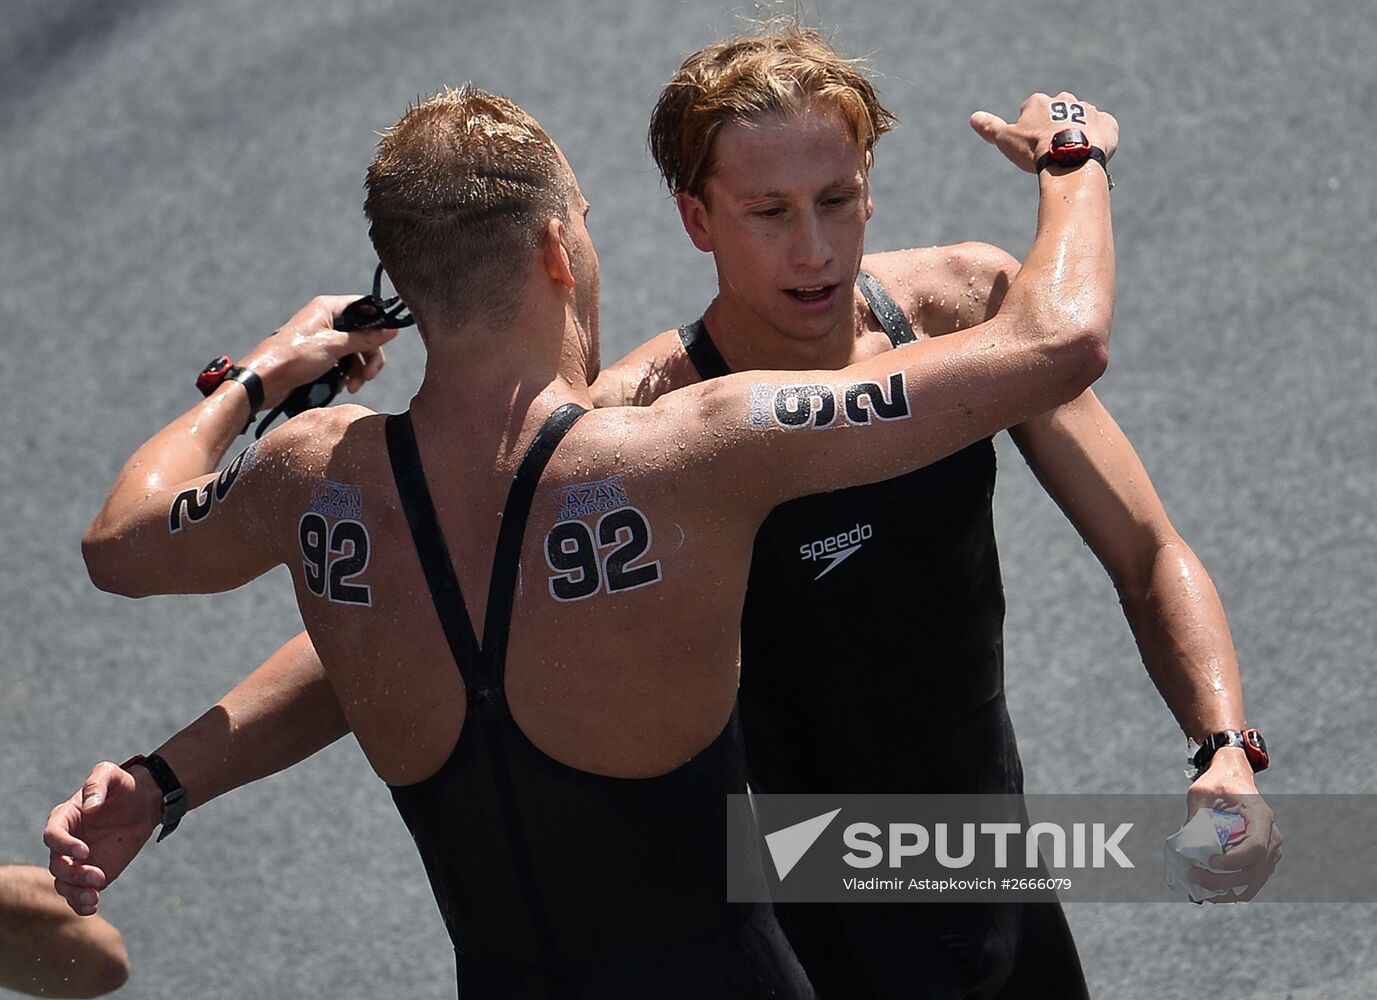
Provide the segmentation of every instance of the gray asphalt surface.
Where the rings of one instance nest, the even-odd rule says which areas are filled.
[[[10,0],[0,38],[0,302],[6,322],[0,378],[0,629],[0,733],[8,762],[0,788],[0,859],[43,861],[39,832],[46,810],[73,790],[95,760],[146,751],[199,713],[299,627],[285,573],[223,597],[126,600],[99,593],[86,581],[77,543],[123,460],[148,434],[196,400],[191,378],[212,354],[243,352],[317,291],[364,291],[373,260],[359,206],[374,136],[419,95],[468,79],[513,97],[547,125],[580,175],[602,259],[604,356],[612,360],[648,335],[695,317],[712,294],[712,269],[684,237],[644,150],[644,127],[659,87],[689,50],[739,28],[733,10],[699,0],[657,4],[342,0],[178,4],[156,0]],[[1377,792],[1373,663],[1377,545],[1372,306],[1377,19],[1368,0],[1292,4],[1278,0],[1051,2],[828,0],[810,6],[844,51],[868,57],[903,127],[878,146],[871,250],[981,239],[1023,254],[1032,236],[1035,188],[969,131],[965,117],[979,107],[1010,116],[1028,91],[1069,88],[1116,113],[1123,126],[1114,193],[1120,287],[1111,368],[1099,392],[1136,444],[1177,525],[1203,558],[1224,597],[1244,668],[1250,718],[1267,731],[1277,761],[1263,792]],[[105,911],[125,931],[135,968],[129,998],[450,997],[453,958],[406,830],[351,740],[292,770],[195,812],[175,837],[147,850],[108,896]],[[1108,579],[1005,440],[997,510],[1009,601],[1007,681],[1031,791],[1179,791],[1182,740],[1140,665]],[[1375,996],[1373,905],[1184,905],[1078,904],[1067,908],[1096,997],[1132,1000],[1209,995],[1310,998]],[[420,379],[420,345],[403,337],[364,403],[401,410]]]

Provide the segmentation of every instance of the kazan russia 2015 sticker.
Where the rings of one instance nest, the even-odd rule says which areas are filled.
[[[298,539],[303,558],[303,582],[310,593],[336,603],[371,607],[371,588],[357,579],[366,571],[370,561],[371,541],[363,521],[363,492],[360,486],[324,480],[313,491],[308,510],[299,520]]]
[[[603,514],[592,529],[582,520],[562,520],[552,528],[545,538],[545,557],[548,566],[553,572],[548,581],[550,596],[561,602],[578,601],[602,592],[611,594],[655,584],[662,578],[660,561],[641,561],[653,544],[653,534],[649,520],[637,507],[627,505],[618,507]]]

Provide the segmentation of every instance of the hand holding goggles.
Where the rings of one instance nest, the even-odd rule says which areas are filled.
[[[334,330],[351,331],[380,328],[403,328],[414,325],[415,321],[398,295],[382,297],[383,266],[379,264],[375,271],[371,293],[349,304],[333,323]],[[327,406],[335,399],[358,362],[357,355],[347,355],[313,381],[297,387],[259,422],[255,437],[260,438],[280,415],[285,414],[288,419],[310,409]],[[228,377],[238,370],[227,356],[221,355],[207,365],[197,377],[196,386],[207,397]]]

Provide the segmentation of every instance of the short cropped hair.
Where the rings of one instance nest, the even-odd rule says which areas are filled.
[[[457,327],[476,319],[499,326],[509,325],[519,309],[530,257],[550,217],[567,221],[572,177],[549,136],[534,118],[508,99],[468,86],[445,90],[409,109],[381,138],[367,177],[365,210],[374,247],[395,288],[423,326]]]
[[[736,37],[698,50],[687,58],[663,90],[652,115],[648,138],[652,155],[672,194],[683,192],[700,197],[716,166],[713,157],[714,142],[724,123],[747,124],[769,116],[798,114],[811,105],[834,106],[848,122],[863,153],[871,150],[876,140],[898,122],[880,103],[874,87],[853,61],[841,57],[817,30],[792,24],[767,26],[758,34]]]

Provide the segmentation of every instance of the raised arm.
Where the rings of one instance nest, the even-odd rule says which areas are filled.
[[[1038,174],[1041,196],[1035,240],[998,313],[977,327],[894,349],[839,371],[742,373],[668,395],[651,408],[666,416],[665,431],[680,438],[680,429],[706,417],[713,433],[705,456],[732,481],[731,502],[755,502],[764,510],[790,497],[888,478],[938,459],[978,439],[1076,397],[1103,371],[1114,296],[1114,262],[1107,175],[1093,160],[1075,169],[1050,168]],[[1058,130],[1047,95],[1033,95],[1013,126],[989,115],[975,115],[973,125],[1029,173]],[[1084,103],[1085,129],[1094,143],[1113,153],[1118,124]],[[1068,94],[1057,100],[1082,105]]]
[[[247,476],[270,437],[251,445],[217,477],[213,473],[251,416],[250,393],[255,382],[262,387],[261,407],[275,406],[296,386],[310,382],[349,354],[360,355],[365,361],[351,388],[374,376],[383,365],[382,345],[396,334],[395,330],[370,330],[347,333],[331,329],[329,321],[355,298],[324,295],[312,301],[274,335],[264,340],[240,362],[245,382],[226,380],[209,396],[143,443],[121,470],[109,496],[84,537],[82,547],[90,578],[98,587],[131,596],[231,589],[271,568],[265,548],[236,545],[238,533],[254,529],[253,511],[227,501],[237,481]],[[185,530],[204,520],[213,530]],[[222,507],[226,514],[209,518]]]
[[[226,792],[292,766],[346,734],[350,729],[308,636],[304,632],[288,642],[202,716],[156,749],[186,790],[187,808],[193,809]],[[133,766],[127,772],[109,761],[96,764],[79,792],[53,809],[43,832],[57,889],[77,914],[95,913],[101,891],[127,867],[161,821],[162,793],[145,767]]]

